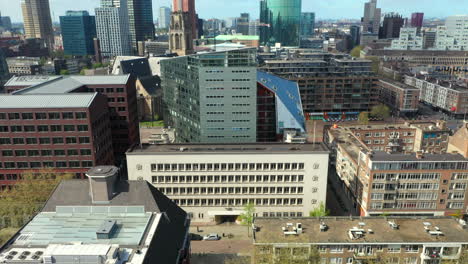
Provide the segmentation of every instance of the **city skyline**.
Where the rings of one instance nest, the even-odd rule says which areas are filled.
[[[444,18],[451,15],[462,14],[460,4],[457,0],[448,0],[442,3],[430,0],[434,3],[422,5],[420,1],[412,0],[408,1],[400,0],[379,0],[378,5],[383,13],[392,11],[400,13],[405,17],[411,17],[411,13],[416,12],[421,12],[425,13],[425,18]],[[315,12],[318,19],[341,19],[345,18],[354,19],[359,19],[362,15],[362,6],[368,0],[331,0],[329,1],[304,1],[302,8],[302,12]],[[197,0],[197,12],[201,18],[207,19],[212,18],[224,18],[237,16],[242,12],[250,12],[252,19],[257,19],[259,15],[259,1],[251,0],[230,1],[224,0],[217,1],[207,0]],[[58,17],[64,15],[67,10],[86,10],[90,12],[90,15],[94,15],[94,8],[99,7],[100,0],[83,0],[78,2],[70,0],[50,0],[52,19],[54,23],[59,21]],[[23,22],[20,5],[20,0],[13,0],[14,3],[4,1],[0,1],[0,8],[3,16],[10,16],[13,23]],[[158,11],[160,6],[171,6],[171,0],[153,1],[153,9],[154,19],[158,18]],[[12,8],[12,5],[17,6],[17,8]],[[71,4],[63,4],[68,1]],[[468,2],[465,6],[468,7]],[[351,16],[348,14],[355,14]]]

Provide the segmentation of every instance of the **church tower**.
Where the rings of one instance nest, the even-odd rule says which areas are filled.
[[[171,19],[169,37],[169,47],[171,53],[176,53],[180,56],[189,55],[194,53],[193,45],[192,28],[190,22],[190,17],[188,12],[176,11],[171,14]]]

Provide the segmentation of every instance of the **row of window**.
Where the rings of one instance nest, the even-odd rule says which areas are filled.
[[[79,168],[84,167],[88,168],[93,166],[93,162],[91,161],[45,161],[41,162],[36,161],[32,162],[0,162],[0,168],[9,169],[18,169],[41,168]]]
[[[9,144],[18,145],[23,145],[28,144],[26,145],[46,144],[78,144],[76,143],[83,144],[89,144],[90,142],[90,138],[88,137],[54,137],[50,138],[46,137],[42,137],[38,138],[0,138],[0,145],[11,145]]]
[[[373,183],[372,185],[372,189],[375,190],[406,190],[438,190],[439,188],[439,184],[437,183],[405,183],[391,184],[377,183]]]
[[[91,154],[91,150],[89,149],[69,149],[65,150],[59,149],[52,150],[48,149],[45,149],[41,150],[2,150],[1,153],[3,157],[14,157],[12,156],[21,157],[35,157],[42,156],[46,157],[53,156],[90,156]]]
[[[155,183],[215,183],[256,183],[285,182],[304,182],[304,175],[204,175],[200,176],[196,175],[193,176],[189,175],[184,176],[152,176],[152,182]],[[318,181],[318,176],[313,176],[312,179],[314,181]]]
[[[34,113],[0,113],[0,120],[21,120],[19,119],[26,120],[35,120],[33,119],[39,120],[50,119],[54,120],[63,119],[86,119],[87,117],[87,113],[85,112],[38,112]]]
[[[371,195],[371,199],[374,200],[392,200],[396,199],[411,200],[435,200],[439,197],[437,192],[409,192],[407,193],[400,193],[396,194],[392,193],[372,193]]]
[[[165,194],[181,195],[204,194],[202,195],[223,194],[303,194],[303,187],[289,186],[291,187],[190,187],[158,188]],[[314,193],[318,191],[318,188],[312,188],[312,192]]]
[[[375,133],[369,132],[365,132],[364,135],[366,137],[385,137],[386,135],[386,133],[384,132],[373,132]],[[404,131],[406,132],[401,132],[401,135],[404,136],[414,136],[414,133],[412,132],[408,132]],[[394,136],[398,137],[400,136],[400,132],[390,132],[389,135],[390,137],[394,137]],[[356,136],[360,136],[360,133],[356,133]]]
[[[375,173],[373,176],[373,180],[384,180],[388,181],[405,180],[439,180],[440,178],[440,173],[387,173]]]
[[[372,170],[468,170],[468,161],[452,162],[429,162],[425,161],[421,162],[413,162],[409,161],[407,162],[373,162],[372,166]]]
[[[303,205],[303,199],[299,198],[284,199],[280,198],[275,198],[253,199],[241,199],[243,198],[235,199],[193,199],[174,199],[173,201],[181,206],[243,206],[249,203],[252,203],[256,205],[270,206],[299,205]]]
[[[122,93],[124,92],[124,88],[94,88],[88,88],[88,92],[92,92],[107,93],[112,93],[116,92],[118,93]]]
[[[151,166],[151,171],[237,171],[241,170],[245,171],[260,170],[303,170],[306,164],[302,163],[171,163],[173,164],[165,163],[160,163],[156,164],[152,163]],[[313,166],[315,170],[319,168],[319,164],[315,163]]]
[[[371,203],[371,209],[434,209],[438,208],[436,202],[401,202],[393,203],[395,202],[387,203],[378,202],[375,202]]]
[[[38,126],[30,125],[21,126],[17,125],[13,125],[15,126],[0,126],[0,132],[63,132],[61,131],[68,132],[76,132],[74,131],[82,132],[86,132],[89,130],[88,125],[49,125],[36,125]]]

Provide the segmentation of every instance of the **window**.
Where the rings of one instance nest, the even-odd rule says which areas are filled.
[[[28,150],[28,156],[33,157],[40,156],[40,154],[39,150]]]
[[[39,138],[39,143],[42,144],[50,144],[51,143],[50,138]]]
[[[80,167],[80,162],[78,161],[69,161],[69,167],[74,168]]]
[[[420,248],[416,245],[406,245],[405,247],[405,251],[409,253],[418,253],[419,249]]]
[[[78,131],[83,132],[88,131],[88,125],[79,125],[77,126],[78,130]]]
[[[65,161],[57,161],[56,163],[56,167],[59,168],[67,167],[67,162]]]
[[[65,119],[74,119],[74,115],[73,112],[63,112],[62,114],[62,118]]]
[[[0,138],[0,145],[6,145],[11,144],[11,142],[10,138]]]
[[[9,127],[7,126],[0,126],[0,132],[9,132]]]
[[[25,142],[24,143],[24,138],[13,138],[13,144],[24,144]]]
[[[67,151],[67,155],[70,156],[78,156],[79,154],[78,155],[78,150],[74,149],[70,149],[68,150]]]
[[[60,150],[56,149],[55,151],[54,149],[54,155],[57,156],[65,156],[65,150]]]
[[[19,157],[23,157],[26,156],[26,151],[24,150],[15,150],[15,156]]]
[[[23,120],[30,120],[34,119],[33,113],[22,113],[21,115]]]
[[[37,138],[26,138],[26,144],[32,144],[30,145],[37,144]]]
[[[10,130],[12,131],[10,132],[21,132],[22,131],[22,127],[20,126],[11,126]]]
[[[74,137],[66,137],[66,144],[75,144],[77,143],[77,139]]]
[[[76,120],[77,119],[86,119],[87,117],[87,113],[85,112],[79,112],[75,113]]]
[[[52,156],[52,150],[41,150],[41,156]]]
[[[56,112],[50,112],[48,113],[49,119],[53,119],[56,120],[60,119],[60,113]]]
[[[401,246],[399,245],[389,245],[387,249],[387,252],[390,253],[399,253],[401,250]]]
[[[36,119],[40,120],[47,119],[47,114],[43,112],[38,112],[40,113],[35,113],[35,115]]]
[[[90,138],[88,137],[79,137],[79,143],[82,144],[86,144],[90,143]]]
[[[63,144],[64,142],[63,138],[59,137],[56,137],[52,138],[53,145],[54,144]]]
[[[47,132],[49,131],[49,127],[46,125],[38,125],[37,127],[37,131],[40,132]]]
[[[62,131],[62,126],[60,125],[51,125],[50,127],[52,132],[58,132]]]
[[[8,118],[11,120],[16,120],[20,119],[20,114],[18,113],[8,113]]]
[[[75,131],[75,126],[73,125],[64,125],[64,131],[66,132],[70,132]]]
[[[330,258],[329,260],[329,264],[342,264],[342,258]]]
[[[91,150],[89,149],[81,149],[80,151],[80,155],[87,156],[91,155]]]

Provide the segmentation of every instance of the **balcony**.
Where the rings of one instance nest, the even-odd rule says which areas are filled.
[[[378,257],[378,255],[374,252],[366,253],[368,252],[356,252],[355,250],[354,255],[354,259],[359,260],[366,260],[377,259]]]

